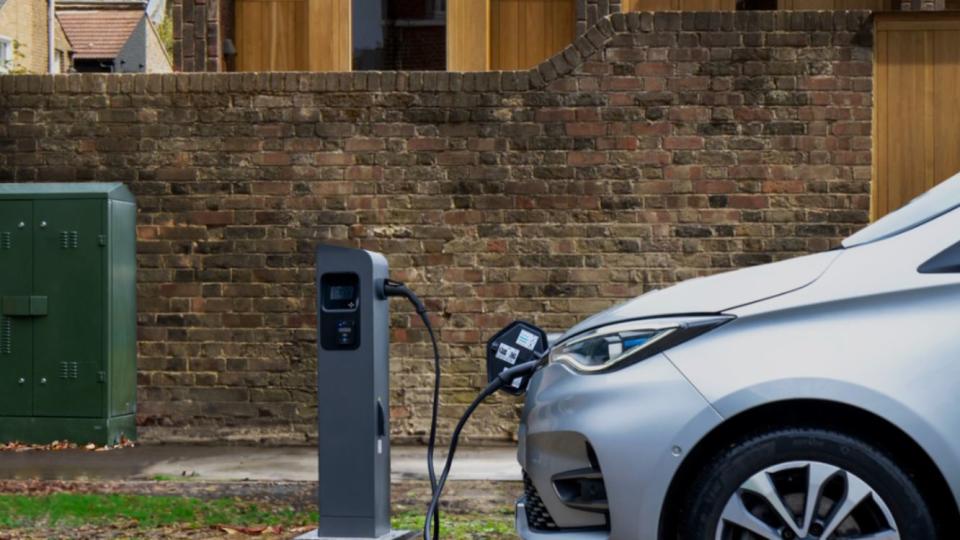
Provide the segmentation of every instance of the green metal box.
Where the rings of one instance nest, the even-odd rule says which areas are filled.
[[[0,184],[0,441],[46,443],[59,439],[79,443],[113,444],[121,438],[135,439],[136,375],[136,209],[134,195],[120,183],[50,184],[46,183]]]

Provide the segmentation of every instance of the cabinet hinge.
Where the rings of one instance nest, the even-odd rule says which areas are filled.
[[[106,382],[106,372],[104,371],[99,371],[98,374],[98,382],[102,382],[100,383]]]
[[[107,235],[101,234],[102,235],[98,235],[98,242],[100,246],[107,246]]]

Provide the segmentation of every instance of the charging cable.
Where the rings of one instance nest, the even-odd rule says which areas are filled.
[[[417,313],[427,330],[432,343],[434,358],[434,381],[430,431],[428,439],[427,458],[428,475],[431,488],[431,494],[434,498],[438,492],[437,481],[434,464],[434,457],[438,417],[440,381],[441,371],[439,348],[435,335],[424,304],[417,295],[404,284],[387,278],[383,283],[383,292],[386,297],[394,296],[407,298],[414,307]],[[433,516],[433,538],[439,538],[440,517],[438,512]],[[424,528],[426,529],[431,520],[427,519]]]
[[[439,501],[450,470],[462,430],[469,418],[485,399],[503,387],[511,384],[516,378],[530,375],[540,366],[545,353],[532,360],[503,371],[486,387],[478,395],[468,407],[458,422],[453,432],[443,470],[438,480],[434,466],[434,456],[438,419],[440,380],[440,358],[438,344],[424,304],[417,295],[401,282],[386,279],[383,283],[383,292],[386,297],[397,296],[406,297],[413,305],[429,334],[432,343],[434,355],[434,375],[433,402],[431,416],[431,425],[428,442],[427,457],[428,472],[432,497],[427,512],[423,530],[424,540],[438,540],[440,530]]]
[[[542,357],[541,357],[502,371],[496,379],[483,389],[468,407],[458,422],[452,436],[445,464],[427,512],[423,532],[424,540],[439,539],[438,533],[431,537],[429,533],[429,523],[438,513],[439,500],[449,473],[462,429],[471,415],[484,400],[505,385],[510,385],[515,378],[531,374],[541,365]]]

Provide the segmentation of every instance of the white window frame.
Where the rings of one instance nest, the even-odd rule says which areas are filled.
[[[6,36],[0,35],[0,73],[8,73],[13,68],[14,40]]]

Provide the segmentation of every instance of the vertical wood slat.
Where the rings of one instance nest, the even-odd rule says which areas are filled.
[[[879,11],[886,10],[892,10],[897,0],[779,0],[778,4],[778,8],[782,10],[855,10],[866,9]]]
[[[490,0],[447,0],[447,71],[485,71],[489,69],[490,63],[490,46],[491,36],[490,13]]]
[[[871,218],[877,219],[900,207],[937,184],[960,171],[960,125],[955,121],[960,115],[960,39],[960,17],[948,14],[900,15],[889,14],[877,17],[875,65],[874,155]]]
[[[235,41],[237,49],[237,70],[242,71],[350,71],[352,62],[351,45],[350,0],[236,0],[235,11]]]
[[[886,59],[888,55],[888,34],[878,32],[875,36],[874,85],[874,92],[872,136],[872,162],[871,166],[872,174],[870,216],[872,221],[877,219],[877,212],[882,208],[887,208],[889,204],[886,187],[889,183],[886,177],[887,171],[885,164],[880,162],[888,155],[888,137],[879,135],[887,132],[889,124],[888,120],[889,108],[885,103],[886,94],[880,88],[884,81],[888,80],[888,69]]]
[[[736,10],[736,0],[624,0],[622,4],[622,8],[623,12],[636,11],[731,11]]]
[[[547,59],[571,43],[575,37],[576,19],[575,4],[574,0],[490,0],[490,70],[528,69]]]
[[[935,156],[934,171],[934,178],[946,179],[960,169],[960,96],[960,30],[953,32],[934,32],[934,64],[936,68],[935,79],[937,83],[933,99],[934,123],[933,136]]]
[[[352,70],[352,0],[308,0],[309,8],[307,17],[308,55],[306,61],[310,71],[334,71],[343,72]]]

